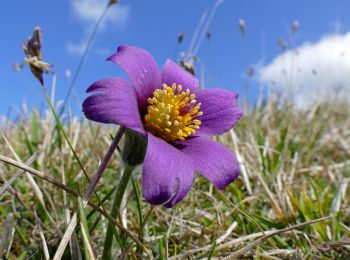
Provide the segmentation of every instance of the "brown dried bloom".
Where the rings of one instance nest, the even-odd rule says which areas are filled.
[[[25,42],[22,43],[22,47],[24,51],[25,55],[25,59],[23,63],[22,63],[20,67],[22,68],[27,64],[29,64],[31,71],[35,77],[39,80],[39,81],[43,86],[43,72],[48,73],[49,73],[52,66],[51,64],[42,61],[42,31],[40,27],[36,27],[33,32],[33,35],[29,38],[27,43]]]

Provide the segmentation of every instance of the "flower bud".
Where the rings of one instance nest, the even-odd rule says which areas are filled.
[[[124,137],[125,135],[125,140],[124,145],[122,151],[122,157],[123,159],[128,165],[135,166],[139,164],[144,163],[143,162],[145,156],[147,145],[147,139],[143,136],[136,132],[129,129],[128,128],[125,132]]]

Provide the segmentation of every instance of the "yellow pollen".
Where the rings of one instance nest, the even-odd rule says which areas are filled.
[[[148,112],[144,117],[144,125],[146,130],[159,137],[169,142],[177,140],[183,141],[198,130],[201,122],[198,117],[203,115],[203,112],[199,110],[202,105],[195,100],[195,94],[191,94],[189,89],[183,90],[183,86],[174,84],[170,87],[163,83],[163,89],[156,89],[153,94],[153,98],[148,98]]]

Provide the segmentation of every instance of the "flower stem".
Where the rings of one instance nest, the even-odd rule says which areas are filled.
[[[128,165],[128,163],[125,167],[122,177],[118,185],[118,186],[115,198],[113,204],[112,208],[111,215],[112,218],[116,218],[118,214],[117,213],[119,210],[126,188],[131,176],[134,169],[134,166]],[[109,223],[105,239],[102,259],[109,260],[113,259],[112,258],[112,251],[113,233],[112,224]]]

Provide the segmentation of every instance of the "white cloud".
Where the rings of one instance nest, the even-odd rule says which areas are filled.
[[[90,27],[94,26],[98,20],[105,9],[109,1],[105,0],[72,0],[71,5],[73,13],[77,18]],[[108,25],[112,25],[118,28],[124,28],[127,22],[129,15],[130,10],[129,6],[125,6],[118,4],[116,4],[109,8],[107,13],[102,22],[101,27],[104,28]]]
[[[350,32],[345,34],[329,35],[325,36],[315,43],[305,43],[293,50],[289,50],[279,55],[269,64],[259,69],[259,76],[262,83],[267,85],[273,90],[277,90],[283,92],[286,97],[293,97],[296,104],[300,107],[305,107],[321,100],[327,100],[335,98],[348,98],[350,91]]]
[[[87,44],[87,40],[93,29],[95,25],[100,18],[106,7],[109,1],[107,0],[72,0],[71,3],[72,13],[74,17],[82,23],[84,27],[83,33],[83,37],[81,41],[76,43],[69,42],[66,47],[68,52],[75,54],[82,54],[84,51]],[[108,27],[111,27],[115,29],[124,29],[127,23],[129,17],[130,11],[129,6],[117,4],[110,7],[100,25],[100,30],[104,30]]]
[[[83,54],[86,48],[87,44],[87,40],[85,39],[84,39],[77,43],[68,42],[66,45],[67,50],[69,53],[81,55]]]

